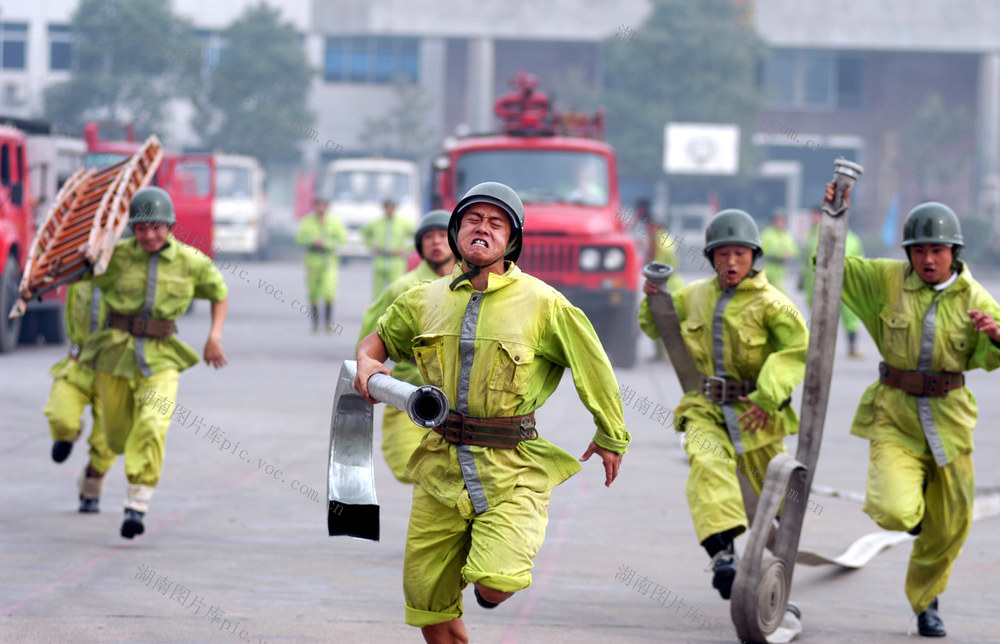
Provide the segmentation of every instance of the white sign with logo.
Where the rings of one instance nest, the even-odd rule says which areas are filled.
[[[739,172],[739,149],[740,135],[738,126],[729,124],[687,123],[668,123],[665,128],[664,169],[667,174],[734,175]]]

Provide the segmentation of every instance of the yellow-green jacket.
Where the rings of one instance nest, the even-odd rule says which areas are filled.
[[[467,279],[451,291],[448,285],[462,273],[458,265],[450,277],[420,284],[400,295],[377,322],[376,329],[393,360],[400,363],[414,357],[424,381],[442,388],[453,409],[478,417],[509,417],[532,413],[556,390],[565,369],[570,367],[578,395],[593,417],[597,428],[592,440],[601,447],[624,454],[630,439],[624,425],[621,401],[616,396],[618,388],[612,368],[588,318],[556,290],[512,265],[503,275],[489,274],[487,290],[476,293]],[[578,460],[544,439],[545,427],[540,426],[538,439],[522,441],[514,450],[469,446],[457,447],[430,431],[409,461],[408,475],[443,504],[454,506],[466,483],[459,462],[461,448],[470,448],[487,507],[509,498],[516,485],[545,492],[580,470]],[[463,328],[472,346],[469,378],[461,380]],[[476,507],[475,491],[470,487],[470,498]],[[468,393],[460,397],[460,388]]]
[[[656,249],[654,257],[654,261],[666,264],[674,268],[674,272],[670,276],[667,281],[667,289],[672,293],[680,289],[683,285],[683,281],[678,272],[679,266],[679,259],[674,247],[675,243],[671,235],[664,228],[658,228],[655,239]]]
[[[742,432],[741,437],[746,452],[798,432],[798,417],[791,404],[778,412],[778,407],[804,379],[808,332],[801,316],[789,298],[769,284],[763,270],[741,282],[723,314],[723,355],[727,379],[756,381],[757,389],[748,396],[750,402],[737,402],[732,405],[739,416],[753,403],[772,416],[768,425],[753,434]],[[672,294],[686,347],[701,374],[715,376],[712,328],[713,315],[722,291],[716,276],[691,283]],[[687,392],[674,412],[679,419],[686,411],[696,409],[722,426],[726,425],[721,405],[711,402],[701,392]],[[649,309],[648,298],[644,298],[640,308],[639,324],[650,338],[660,337]]]
[[[315,212],[304,217],[300,222],[296,236],[296,243],[309,248],[317,241],[323,240],[327,253],[313,252],[307,252],[304,259],[305,266],[311,269],[318,269],[332,265],[336,267],[337,255],[337,249],[346,241],[346,230],[338,218],[326,214],[322,222]]]
[[[406,258],[398,253],[412,249],[414,231],[413,227],[396,213],[391,220],[383,216],[371,222],[362,228],[361,233],[364,242],[373,251],[376,270],[385,270],[390,272],[398,270],[401,274],[405,269]]]
[[[1000,367],[1000,348],[984,333],[976,332],[966,311],[976,308],[1000,320],[1000,306],[972,276],[968,267],[963,264],[957,280],[940,292],[925,283],[906,261],[846,257],[842,300],[856,312],[872,336],[885,362],[900,369],[915,370],[918,366],[924,317],[936,294],[939,298],[936,316],[934,342],[930,371],[961,372],[977,368],[992,370]],[[864,392],[850,433],[864,438],[896,441],[918,455],[926,454],[929,449],[917,411],[916,397],[896,388],[876,382]],[[977,419],[977,406],[972,391],[965,387],[948,392],[947,396],[929,396],[931,412],[948,461],[973,449],[972,433]]]
[[[93,282],[73,282],[67,287],[65,307],[65,324],[67,335],[71,344],[71,351],[78,351],[83,347],[91,333],[105,324],[108,309],[98,289],[96,294],[99,299],[94,303],[95,289]],[[89,394],[95,374],[91,366],[67,356],[55,364],[48,372],[55,378],[63,378],[83,392]]]
[[[765,262],[769,264],[774,263],[784,266],[788,262],[797,258],[799,253],[799,248],[791,234],[786,230],[781,230],[768,226],[761,234],[761,244]]]
[[[376,322],[397,297],[415,285],[422,282],[440,279],[426,261],[422,261],[418,266],[391,283],[368,308],[363,317],[359,341],[375,331]],[[393,377],[415,385],[420,385],[424,383],[414,363],[407,361],[396,364],[392,371]]]
[[[163,320],[175,320],[185,312],[194,298],[218,301],[224,300],[228,292],[221,273],[206,255],[170,236],[159,255],[151,317]],[[124,315],[139,315],[144,309],[148,285],[147,277],[151,256],[134,238],[118,242],[106,271],[92,280],[102,291],[109,310]],[[135,378],[140,365],[136,355],[136,338],[126,331],[113,328],[102,328],[88,338],[80,357],[80,362],[94,362],[96,369],[123,378]],[[144,337],[144,359],[148,367],[146,375],[172,367],[180,371],[199,363],[200,355],[179,339],[176,333],[169,338]]]

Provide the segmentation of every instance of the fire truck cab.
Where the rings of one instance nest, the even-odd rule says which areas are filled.
[[[443,153],[434,160],[432,207],[451,210],[469,188],[483,181],[498,181],[515,188],[524,203],[526,216],[522,251],[517,264],[524,270],[558,289],[590,318],[614,366],[627,367],[635,365],[638,326],[636,316],[640,269],[637,248],[623,221],[616,217],[620,207],[614,150],[602,141],[604,128],[603,115],[557,114],[551,107],[547,96],[536,89],[538,78],[521,72],[511,81],[515,91],[497,98],[493,109],[502,122],[502,133],[446,140]]]
[[[209,257],[213,257],[213,227],[212,210],[215,193],[216,170],[214,157],[210,154],[182,154],[165,151],[163,160],[153,180],[153,184],[164,189],[171,196],[177,220],[173,233],[178,240],[194,247]],[[100,124],[91,121],[84,126],[84,139],[87,145],[86,167],[102,167],[116,163],[139,150],[140,144],[136,141],[133,126],[124,124],[124,140],[103,140],[100,135]]]

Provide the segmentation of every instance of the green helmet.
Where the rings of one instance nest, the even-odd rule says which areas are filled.
[[[750,246],[753,250],[755,261],[762,253],[760,234],[757,224],[749,214],[741,210],[733,209],[727,209],[719,212],[711,219],[706,230],[706,244],[704,248],[704,254],[711,262],[712,258],[712,251],[719,246],[728,245],[741,245]]]
[[[955,213],[947,206],[938,202],[925,202],[912,209],[904,222],[902,247],[906,248],[911,245],[925,243],[947,244],[960,248],[964,245],[959,220]]]
[[[511,188],[503,184],[495,182],[483,182],[470,189],[458,203],[451,214],[448,226],[449,244],[455,256],[460,257],[457,241],[461,218],[467,208],[476,203],[488,203],[500,207],[510,217],[512,229],[504,257],[515,263],[521,250],[525,217],[522,201],[516,192]]]
[[[167,192],[158,187],[146,187],[136,192],[132,198],[129,207],[129,224],[144,222],[154,222],[165,223],[172,226],[177,223],[171,198]]]
[[[425,233],[435,230],[447,230],[450,217],[450,212],[443,210],[437,209],[428,212],[423,216],[415,233],[414,238],[415,249],[423,259],[423,254],[421,244],[421,239]]]

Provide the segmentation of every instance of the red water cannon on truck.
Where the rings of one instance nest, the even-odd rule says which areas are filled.
[[[640,266],[636,245],[619,215],[620,207],[614,150],[604,142],[604,114],[557,113],[546,94],[537,89],[538,78],[520,71],[510,82],[515,90],[496,99],[493,110],[501,120],[501,132],[446,140],[442,153],[433,162],[432,207],[452,210],[468,189],[483,181],[497,181],[515,188],[524,203],[526,218],[522,248],[518,264],[522,269],[559,289],[572,303],[582,309],[594,325],[614,366],[631,367],[636,362],[637,327],[636,316]]]

